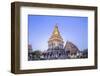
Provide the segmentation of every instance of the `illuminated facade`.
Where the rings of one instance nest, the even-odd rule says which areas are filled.
[[[48,49],[45,51],[38,51],[40,50],[36,51],[32,51],[32,47],[30,44],[28,47],[29,51],[28,54],[29,52],[28,56],[29,54],[28,58],[30,58],[27,60],[44,60],[59,59],[65,59],[80,58],[87,58],[88,56],[88,49],[87,49],[84,51],[83,52],[78,49],[77,46],[72,43],[73,42],[67,41],[65,45],[64,46],[64,42],[59,30],[57,24],[56,24],[52,33],[48,41]]]
[[[48,44],[48,48],[51,49],[57,49],[55,48],[63,49],[63,43],[64,43],[62,38],[58,29],[58,26],[56,25],[52,34],[50,38],[49,39]]]
[[[43,55],[45,59],[63,59],[67,58],[67,51],[64,50],[64,43],[63,39],[60,34],[57,24],[56,24],[53,31],[51,36],[48,41],[48,47],[47,51],[44,52]]]

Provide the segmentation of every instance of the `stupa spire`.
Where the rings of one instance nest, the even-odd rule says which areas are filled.
[[[54,29],[50,38],[50,40],[55,39],[62,40],[63,42],[63,40],[61,36],[58,28],[58,24],[57,23],[54,27]]]
[[[53,35],[57,35],[60,36],[60,35],[57,24],[56,24],[54,28]]]

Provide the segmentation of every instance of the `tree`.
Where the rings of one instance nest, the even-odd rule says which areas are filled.
[[[40,50],[36,50],[32,53],[33,59],[34,60],[40,60],[41,58],[42,53],[41,52]]]
[[[88,49],[84,49],[83,52],[83,58],[87,58],[88,56]]]

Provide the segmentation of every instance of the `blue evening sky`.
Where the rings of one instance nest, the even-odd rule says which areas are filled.
[[[48,16],[44,15],[46,16],[40,15],[28,15],[28,36],[29,34],[28,41],[30,45],[31,43],[33,50],[39,50],[43,51],[48,49],[48,41],[53,31],[55,25],[58,24],[58,27],[61,35],[64,41],[64,46],[67,40],[72,42],[73,43],[81,50],[88,48],[88,17],[84,17],[70,16]]]

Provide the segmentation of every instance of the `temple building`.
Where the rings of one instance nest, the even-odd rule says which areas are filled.
[[[49,37],[48,46],[49,51],[51,49],[55,49],[60,48],[58,49],[63,49],[63,46],[64,42],[62,38],[58,29],[58,26],[56,25],[52,34],[50,38]]]
[[[43,53],[44,58],[49,59],[62,59],[67,58],[67,51],[64,50],[64,43],[63,38],[62,38],[58,29],[58,28],[57,24],[56,24],[53,31],[51,36],[48,41],[48,47],[47,51]]]
[[[68,57],[72,58],[76,58],[80,53],[80,52],[76,45],[75,46],[72,42],[68,41],[67,41],[64,48],[65,50],[66,52],[67,50],[68,56]]]
[[[53,31],[49,39],[48,40],[48,49],[44,51],[38,51],[40,50],[36,51],[32,51],[32,46],[30,45],[28,45],[28,60],[44,60],[59,59],[66,59],[81,58],[87,58],[88,56],[88,49],[87,49],[84,51],[83,52],[78,49],[76,45],[69,41],[66,41],[66,43],[64,46],[64,42],[59,30],[57,25],[57,23],[54,27]]]
[[[77,47],[75,47],[77,46],[72,43],[73,42],[67,41],[64,48],[67,52],[68,50],[70,54],[75,54],[80,51],[79,50]]]

